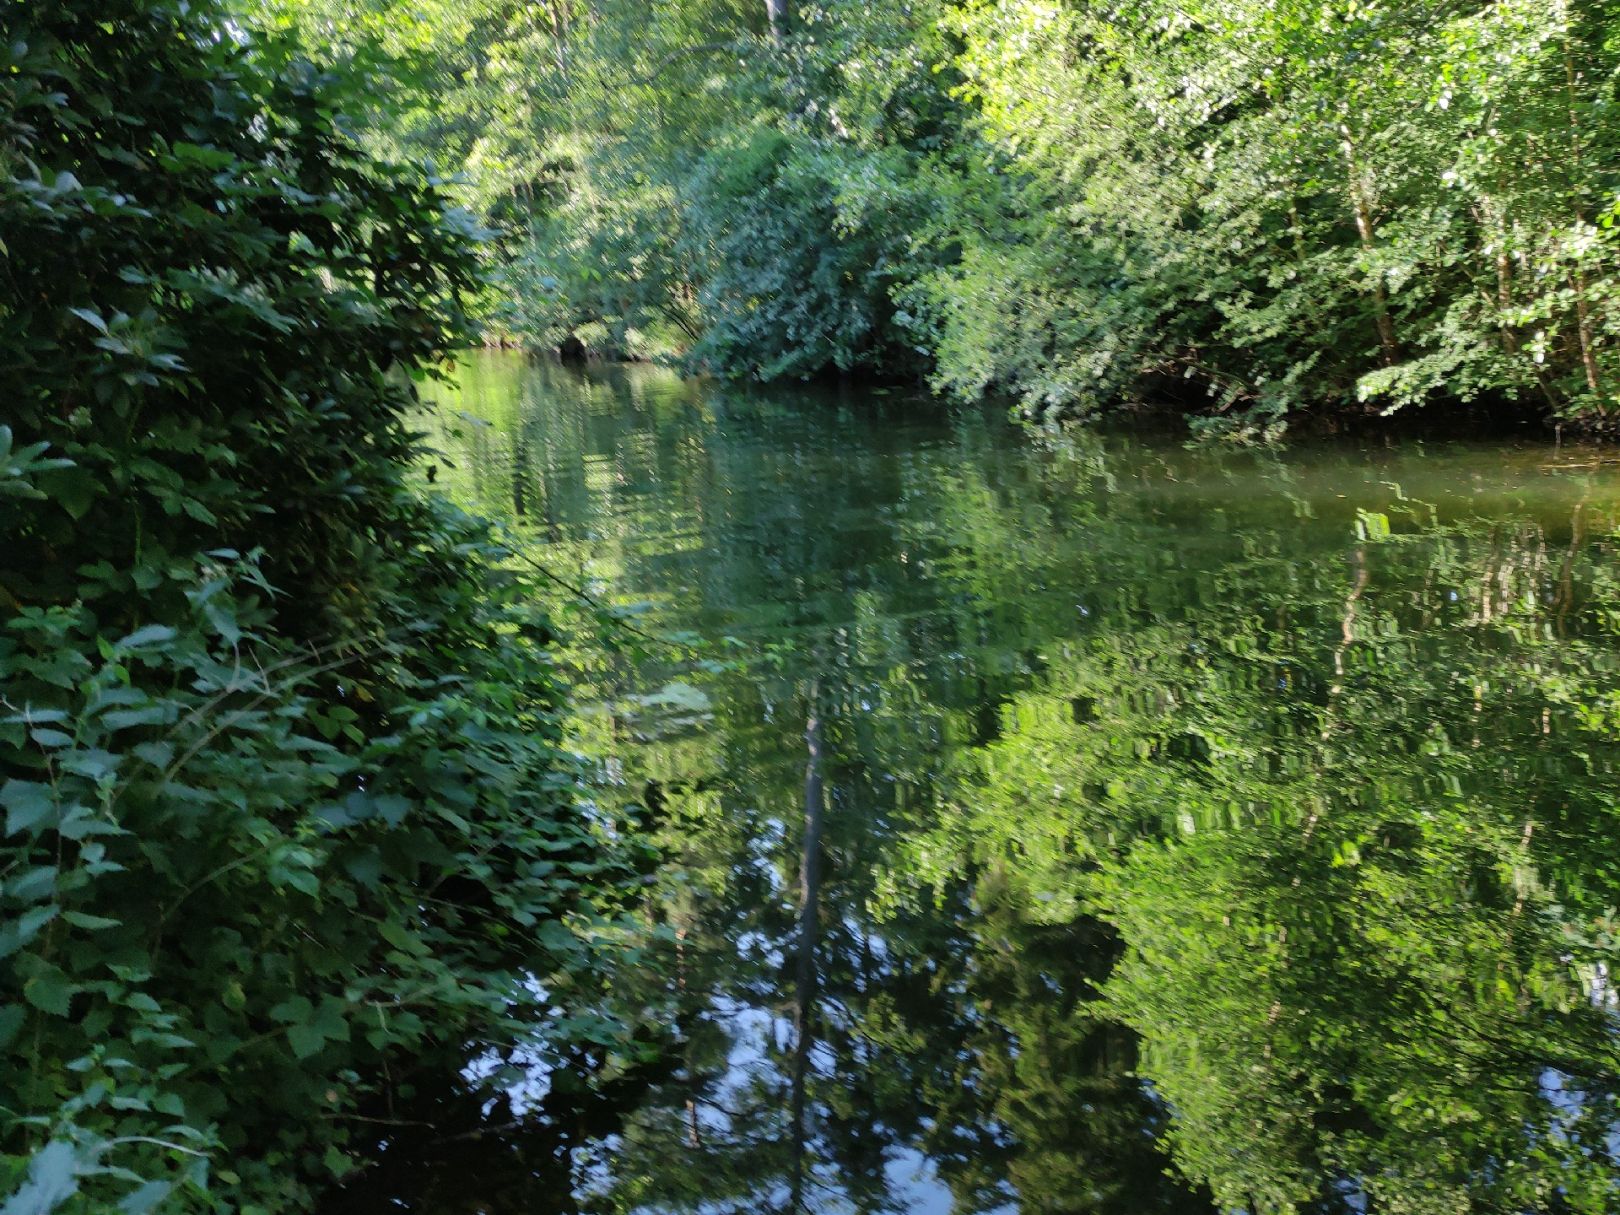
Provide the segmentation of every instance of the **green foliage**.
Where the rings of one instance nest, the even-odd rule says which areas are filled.
[[[656,8],[610,0],[408,6],[389,0],[279,0],[274,9],[335,55],[378,41],[429,56],[434,70],[405,75],[419,118],[384,125],[384,141],[467,168],[472,206],[504,231],[509,303],[498,323],[538,345],[640,353],[685,351],[690,365],[766,379],[863,366],[898,374],[922,361],[943,393],[1011,392],[1032,416],[1078,415],[1149,396],[1244,433],[1275,433],[1288,412],[1316,408],[1385,413],[1430,401],[1486,401],[1603,424],[1616,404],[1618,152],[1611,112],[1620,57],[1613,0],[1382,1],[938,0],[796,5],[785,35],[771,34],[763,1],[695,0]]]
[[[949,98],[934,5],[798,5],[788,37],[772,37],[760,0],[710,0],[655,7],[615,0],[564,0],[541,6],[489,0],[474,6],[333,0],[269,0],[245,7],[263,20],[296,28],[307,45],[333,58],[418,45],[433,61],[392,80],[413,98],[412,112],[434,110],[453,133],[403,120],[385,122],[375,137],[384,145],[443,160],[446,151],[468,173],[468,203],[502,232],[504,301],[490,324],[535,346],[600,353],[680,355],[686,366],[757,378],[806,378],[831,369],[905,370],[916,359],[910,332],[893,316],[896,285],[938,258],[916,240],[935,204],[921,177],[923,162],[947,143],[964,109]]]
[[[250,58],[211,6],[172,0],[32,0],[8,6],[0,101],[0,213],[8,289],[0,301],[0,535],[0,808],[0,1188],[7,1211],[306,1210],[319,1188],[359,1166],[346,1152],[362,1119],[424,1076],[453,1075],[473,1056],[549,1045],[534,1029],[544,1006],[590,998],[584,886],[610,893],[618,861],[573,803],[571,770],[558,749],[547,627],[482,524],[413,489],[415,377],[467,339],[459,298],[470,285],[471,224],[421,178],[368,157],[339,129],[330,81],[267,44]]]
[[[1314,405],[1390,411],[1431,400],[1522,400],[1547,413],[1603,421],[1615,403],[1611,297],[1617,265],[1609,218],[1618,190],[1609,110],[1617,61],[1612,12],[1604,3],[1386,4],[1131,1],[1057,6],[1029,0],[963,3],[952,21],[965,43],[959,63],[989,138],[1012,168],[1006,205],[965,209],[957,226],[965,256],[924,283],[939,333],[939,383],[947,388],[1011,387],[1033,412],[1107,406],[1125,392],[1171,394],[1179,381],[1199,389],[1188,407],[1271,418]],[[1014,319],[1002,328],[990,320],[1000,308]]]
[[[724,146],[705,157],[691,186],[697,202],[693,222],[710,261],[695,303],[704,323],[701,336],[687,354],[688,362],[764,380],[810,377],[829,368],[845,371],[860,367],[892,372],[898,369],[890,318],[890,287],[903,259],[906,213],[872,208],[870,198],[849,190],[844,183],[862,172],[883,172],[882,157],[867,157],[862,165],[835,145],[797,147],[774,132],[752,138],[738,156]]]
[[[1181,1173],[1210,1189],[1221,1208],[1274,1213],[1350,1209],[1349,1194],[1389,1212],[1612,1211],[1616,1195],[1611,1136],[1617,1111],[1615,1023],[1609,984],[1620,883],[1600,844],[1615,828],[1612,646],[1612,504],[1585,501],[1575,508],[1575,542],[1553,562],[1539,555],[1556,531],[1524,519],[1489,528],[1397,497],[1389,512],[1356,511],[1336,552],[1301,552],[1276,513],[1226,553],[1171,552],[1168,569],[1194,568],[1210,595],[1181,597],[1155,578],[1094,606],[1091,628],[1003,710],[1008,733],[965,761],[956,809],[897,866],[934,867],[943,884],[969,863],[1020,876],[1012,891],[1024,917],[1058,926],[1092,918],[1117,932],[1121,952],[1090,1011],[1141,1036],[1137,1070],[1167,1105],[1166,1142]],[[1129,568],[1112,544],[1134,548],[1131,519],[1114,514],[1098,565]]]

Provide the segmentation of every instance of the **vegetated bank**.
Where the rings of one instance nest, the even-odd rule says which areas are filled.
[[[871,3],[689,0],[652,9],[633,1],[241,0],[323,51],[372,64],[395,112],[375,114],[379,142],[468,172],[467,202],[499,232],[505,296],[495,323],[533,346],[676,354],[685,365],[764,380],[861,369],[925,378],[945,394],[1012,393],[1034,417],[1096,413],[1140,399],[1173,399],[1202,424],[1264,434],[1297,412],[1368,413],[1463,402],[1603,425],[1615,411],[1620,135],[1611,119],[1620,60],[1613,0],[1263,0],[875,0]]]
[[[520,1039],[535,1049],[536,975],[549,979],[552,1002],[577,1010],[590,998],[589,952],[572,926],[599,921],[624,871],[597,827],[581,816],[556,736],[557,691],[547,663],[548,629],[484,525],[413,489],[412,380],[469,340],[459,298],[471,285],[470,223],[419,177],[364,155],[340,129],[331,82],[262,44],[250,57],[219,6],[196,0],[12,0],[0,9],[0,235],[6,256],[0,315],[0,1190],[5,1211],[298,1211],[355,1164],[345,1149],[422,1076],[455,1076],[474,1053],[492,1068]],[[583,1069],[614,1039],[610,1028],[539,1044]]]

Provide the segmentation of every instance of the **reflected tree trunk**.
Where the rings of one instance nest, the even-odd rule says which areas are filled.
[[[813,687],[805,734],[807,750],[804,790],[804,817],[800,872],[800,901],[796,973],[795,1036],[791,1096],[792,1152],[789,1211],[796,1213],[804,1210],[804,1184],[806,1144],[806,1089],[810,1053],[813,1043],[810,1021],[816,986],[815,952],[821,876],[821,844],[825,813],[822,762],[822,728],[816,702],[819,694]]]
[[[1556,633],[1560,637],[1567,636],[1567,617],[1576,600],[1573,578],[1574,563],[1585,542],[1585,525],[1583,515],[1586,503],[1584,499],[1575,505],[1571,519],[1569,544],[1560,568],[1554,600]]]
[[[515,431],[511,456],[512,492],[512,507],[514,519],[521,521],[527,519],[529,492],[527,478],[529,473],[530,451],[525,427],[520,422]]]
[[[789,19],[788,0],[765,0],[770,31],[772,38],[779,41],[785,37]]]
[[[685,1067],[688,1095],[685,1104],[687,1119],[687,1146],[695,1151],[703,1146],[697,1105],[698,1087],[698,1070],[691,1046],[690,1028],[682,1023],[679,1027],[682,1040],[688,1043]],[[683,924],[676,932],[677,988],[681,1021],[686,1021],[688,1006],[687,995],[688,983],[687,979],[686,942],[690,928]]]

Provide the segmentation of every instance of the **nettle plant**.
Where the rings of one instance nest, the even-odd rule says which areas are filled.
[[[348,1148],[424,1074],[453,1075],[471,1059],[550,1048],[589,1065],[620,1047],[619,1028],[590,1011],[598,957],[588,943],[631,867],[580,806],[572,763],[559,747],[547,625],[484,524],[414,490],[413,380],[468,338],[459,306],[476,234],[426,179],[367,159],[343,132],[330,80],[261,46],[249,53],[210,4],[172,0],[12,0],[0,7],[0,234],[6,260],[0,311],[0,845],[0,1211],[307,1210],[318,1187],[359,1167]]]

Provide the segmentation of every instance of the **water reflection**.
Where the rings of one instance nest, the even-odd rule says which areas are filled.
[[[390,1193],[420,1211],[813,1212],[1595,1212],[1617,1210],[1615,919],[1620,870],[1618,485],[1598,451],[1417,445],[1234,453],[1078,435],[1031,442],[986,411],[942,412],[869,392],[759,394],[686,384],[648,368],[577,372],[479,355],[439,409],[452,493],[511,521],[552,569],[605,600],[645,605],[633,619],[646,635],[711,639],[701,654],[655,644],[575,652],[580,745],[600,763],[603,809],[654,832],[669,858],[648,889],[643,962],[614,976],[614,1008],[665,1043],[661,1064],[613,1091],[610,1124],[554,1111],[533,1121],[555,1140],[496,1137],[530,1182],[457,1207],[395,1178]]]

